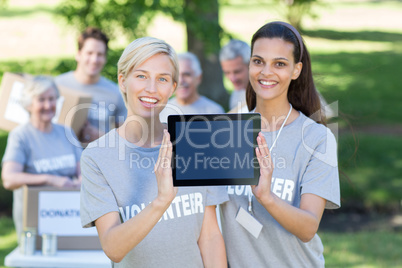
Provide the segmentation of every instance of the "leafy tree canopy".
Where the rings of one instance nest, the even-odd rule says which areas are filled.
[[[216,44],[216,40],[210,40],[213,38],[219,40],[223,32],[217,20],[209,14],[218,12],[219,8],[217,1],[193,0],[64,0],[57,9],[57,13],[66,19],[68,23],[76,27],[77,29],[82,30],[89,25],[99,27],[111,37],[115,37],[122,34],[131,39],[145,36],[148,26],[154,17],[160,12],[171,16],[175,21],[184,22],[189,30],[196,35],[196,38],[204,41],[207,46],[207,51],[213,51],[219,49],[219,47],[208,47],[212,44]],[[210,35],[215,32],[219,33],[217,37]],[[216,7],[210,4],[216,1]]]

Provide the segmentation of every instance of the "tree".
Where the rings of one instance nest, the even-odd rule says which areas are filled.
[[[284,12],[284,15],[288,22],[300,31],[302,28],[302,22],[303,18],[307,16],[316,17],[316,15],[312,10],[312,6],[318,2],[320,1],[318,0],[275,0],[280,4],[281,10],[285,11]]]
[[[228,101],[228,95],[223,86],[221,70],[218,57],[220,46],[220,38],[222,37],[223,31],[219,24],[219,7],[218,0],[64,0],[60,5],[57,12],[63,17],[72,25],[81,30],[90,25],[99,27],[103,30],[110,36],[115,36],[122,33],[131,39],[140,37],[146,35],[146,29],[152,20],[158,12],[162,12],[170,16],[177,21],[184,22],[186,26],[188,51],[191,51],[199,57],[203,70],[203,81],[200,87],[200,93],[209,97],[217,101],[226,108]]]

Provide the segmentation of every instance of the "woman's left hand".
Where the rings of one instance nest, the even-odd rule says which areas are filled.
[[[257,136],[258,147],[255,149],[257,158],[260,168],[260,176],[258,184],[259,185],[251,186],[253,193],[257,200],[261,203],[263,203],[262,199],[270,200],[271,196],[271,187],[272,175],[274,167],[269,149],[267,144],[265,138],[261,132]]]

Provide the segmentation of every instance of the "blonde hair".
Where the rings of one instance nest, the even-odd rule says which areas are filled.
[[[157,54],[163,54],[169,57],[174,68],[173,77],[173,81],[176,85],[175,90],[178,84],[179,74],[179,68],[177,56],[175,50],[168,44],[164,41],[156,38],[150,37],[144,37],[135,40],[128,45],[123,52],[117,64],[118,68],[118,76],[121,75],[126,78],[130,71],[143,63],[151,57]],[[127,98],[126,94],[120,89],[124,102],[127,104]]]
[[[28,108],[32,103],[33,98],[40,95],[45,92],[51,88],[53,88],[54,89],[56,93],[56,97],[59,98],[60,94],[57,86],[52,78],[47,76],[35,76],[27,82],[27,83],[23,89],[21,99],[21,103],[24,108],[28,111]]]

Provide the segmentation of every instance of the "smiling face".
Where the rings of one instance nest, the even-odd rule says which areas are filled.
[[[297,79],[300,74],[302,67],[302,63],[294,64],[293,50],[294,48],[292,43],[286,42],[279,38],[261,38],[255,41],[249,67],[249,74],[250,82],[256,94],[257,101],[276,100],[287,101],[287,94],[289,85],[292,80]]]
[[[172,95],[176,85],[173,78],[174,68],[170,58],[164,54],[156,54],[148,59],[140,65],[133,69],[124,78],[121,73],[118,78],[120,87],[127,97],[127,102],[128,116],[137,115],[144,118],[148,118],[157,116],[159,119],[159,114],[165,106],[170,96]]]
[[[57,93],[55,89],[51,87],[41,94],[34,97],[33,98],[28,110],[30,113],[30,118],[34,121],[39,123],[43,123],[47,124],[52,122],[51,121],[55,115],[56,111],[57,97]]]
[[[230,60],[225,60],[221,61],[221,65],[224,75],[231,81],[233,85],[235,90],[242,90],[246,89],[249,79],[248,66],[243,60],[241,56],[239,56],[235,58]]]
[[[82,48],[78,51],[76,56],[77,66],[77,71],[84,75],[88,77],[95,78],[99,76],[106,62],[106,46],[104,42],[93,38],[88,38],[85,42]]]

